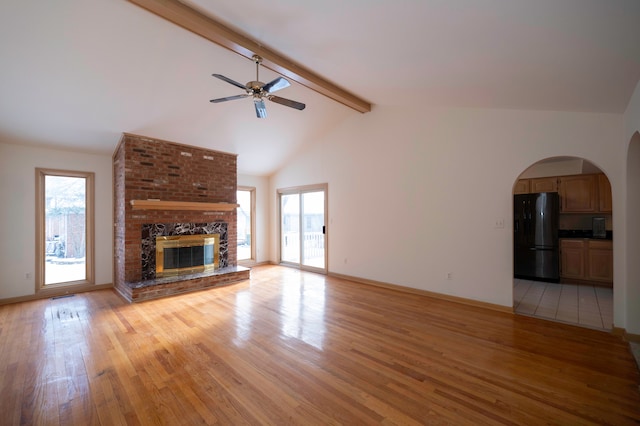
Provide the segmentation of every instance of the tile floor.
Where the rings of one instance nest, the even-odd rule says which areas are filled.
[[[576,324],[586,327],[608,331],[612,329],[613,319],[613,292],[611,288],[577,285],[551,283],[519,279],[514,279],[514,307],[517,314],[527,315],[567,323]]]

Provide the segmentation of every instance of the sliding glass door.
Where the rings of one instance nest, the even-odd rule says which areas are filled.
[[[326,185],[298,188],[292,188],[278,191],[280,203],[280,262],[307,269],[326,273],[327,268],[326,255],[326,227],[325,223],[326,209]]]
[[[295,193],[293,194],[280,194],[281,218],[281,262],[300,264],[300,194]]]

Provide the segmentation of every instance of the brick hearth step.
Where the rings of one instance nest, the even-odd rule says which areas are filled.
[[[192,291],[201,290],[226,285],[245,280],[250,279],[250,269],[242,266],[230,266],[211,271],[184,275],[165,277],[149,280],[127,283],[123,286],[117,286],[116,289],[124,298],[130,302],[137,302],[155,299]]]

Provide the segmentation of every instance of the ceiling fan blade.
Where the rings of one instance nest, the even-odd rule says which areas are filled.
[[[213,99],[209,101],[213,103],[218,103],[227,101],[239,99],[248,97],[250,95],[246,94],[241,94],[243,95],[237,95],[221,98]]]
[[[265,118],[267,115],[266,111],[266,107],[263,100],[261,99],[254,98],[254,102],[256,113],[258,118]]]
[[[303,103],[291,100],[276,96],[269,96],[268,99],[276,103],[290,107],[299,110],[303,110],[307,106]]]
[[[278,90],[280,90],[290,86],[290,85],[289,81],[282,77],[279,77],[263,86],[263,90],[267,92],[268,93],[272,93]]]
[[[226,82],[242,89],[246,90],[246,86],[231,79],[220,74],[213,74],[211,75]]]

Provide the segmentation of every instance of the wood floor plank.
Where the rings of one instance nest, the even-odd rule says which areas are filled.
[[[478,308],[277,266],[261,266],[251,270],[251,279],[234,285],[131,305],[109,290],[78,294],[72,297],[0,306],[0,408],[2,424],[172,425],[179,424],[289,424],[314,425],[389,424],[516,424],[640,424],[640,374],[626,342],[604,332]]]

